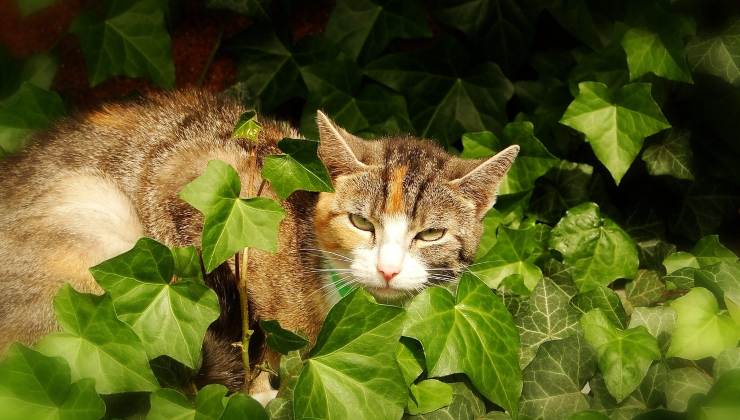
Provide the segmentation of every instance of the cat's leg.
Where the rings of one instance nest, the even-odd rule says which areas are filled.
[[[53,311],[53,299],[60,287],[67,282],[80,292],[103,293],[88,271],[90,267],[130,249],[143,232],[134,208],[127,196],[110,180],[95,173],[70,172],[48,181],[42,193],[24,203],[20,203],[9,212],[3,215],[0,230],[0,261],[4,261],[0,269],[0,353],[14,340],[30,344],[57,327]]]

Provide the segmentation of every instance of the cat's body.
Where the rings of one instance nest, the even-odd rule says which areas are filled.
[[[35,139],[35,144],[19,156],[0,163],[0,353],[14,340],[32,343],[56,328],[51,300],[65,281],[80,291],[102,293],[87,269],[132,247],[140,236],[149,236],[172,247],[199,244],[202,216],[177,196],[182,187],[201,174],[210,160],[219,159],[233,166],[240,175],[243,196],[254,195],[263,179],[259,175],[263,157],[280,152],[275,143],[284,137],[299,137],[289,126],[264,119],[257,143],[232,139],[233,126],[246,108],[235,102],[196,92],[157,95],[132,103],[109,106],[65,120]],[[430,143],[405,137],[367,142],[350,135],[319,113],[320,155],[330,172],[336,193],[295,192],[283,204],[287,214],[280,227],[278,252],[272,254],[251,249],[248,261],[249,297],[252,319],[277,319],[283,327],[315,337],[330,305],[321,263],[327,256],[349,283],[360,283],[378,297],[390,300],[409,295],[429,284],[451,281],[472,260],[481,232],[481,217],[494,204],[496,188],[518,152],[515,146],[488,160],[472,161],[455,158]],[[238,351],[229,345],[240,336],[238,301],[231,267],[225,263],[207,281],[219,293],[223,317],[212,327],[205,344],[205,381],[219,381],[235,389],[240,381]],[[275,197],[268,185],[261,196]]]

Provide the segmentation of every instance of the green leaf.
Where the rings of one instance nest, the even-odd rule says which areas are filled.
[[[476,44],[474,48],[482,54],[490,56],[492,60],[500,64],[507,73],[516,69],[524,62],[534,33],[532,7],[513,0],[440,0],[432,2],[431,12],[438,21],[463,32]]]
[[[529,359],[534,356],[539,346],[546,342],[566,338],[576,333],[578,329],[579,312],[569,304],[570,296],[565,292],[558,285],[548,278],[543,278],[532,292],[525,310],[517,315],[516,322],[519,329],[523,359],[521,365],[529,364]]]
[[[285,199],[296,190],[333,192],[331,181],[328,171],[318,157],[317,152],[319,143],[315,141],[302,139],[286,139],[279,141],[278,146],[285,154],[281,155],[273,155],[265,157],[262,172],[262,176],[270,182],[273,189],[281,199]]]
[[[406,337],[402,337],[396,353],[396,360],[404,378],[404,382],[409,385],[415,381],[423,371],[425,365],[423,349],[417,341]]]
[[[211,160],[203,174],[185,186],[179,194],[181,198],[200,211],[204,216],[202,243],[202,251],[205,270],[209,273],[237,252],[247,247],[273,252],[277,249],[277,237],[279,225],[285,214],[281,206],[273,200],[262,198],[240,199],[241,183],[238,174],[230,165],[218,160]]]
[[[48,127],[54,120],[64,115],[64,108],[61,98],[54,92],[47,91],[25,81],[12,96],[0,103],[0,157],[18,152],[29,143],[30,138],[34,131]]]
[[[675,252],[666,257],[663,262],[663,266],[665,267],[667,273],[672,273],[680,269],[689,267],[690,268],[700,268],[699,263],[697,259],[693,254],[686,252]]]
[[[737,414],[740,409],[740,404],[737,397],[740,393],[740,369],[735,369],[727,372],[717,379],[714,385],[709,391],[706,398],[702,402],[702,406],[698,410],[701,414],[694,417],[704,420],[732,420],[737,418]]]
[[[666,289],[665,284],[661,281],[660,276],[656,271],[650,270],[644,270],[640,269],[634,279],[626,285],[625,290],[628,301],[635,307],[644,306],[650,306],[662,300]]]
[[[146,418],[151,420],[190,419],[196,420],[201,419],[228,419],[245,418],[257,420],[268,420],[267,414],[259,403],[250,397],[237,393],[227,397],[227,389],[221,384],[210,384],[199,390],[193,402],[189,401],[184,395],[172,389],[160,389],[151,394],[150,399],[151,408]]]
[[[695,284],[698,286],[705,287],[713,293],[719,301],[725,301],[729,299],[735,302],[740,295],[740,262],[731,263],[723,262],[696,270],[694,274]]]
[[[589,186],[593,172],[593,167],[589,165],[565,161],[560,161],[558,165],[550,170],[536,181],[530,207],[540,221],[555,224],[568,209],[589,200]]]
[[[260,326],[266,335],[266,343],[271,349],[283,354],[287,354],[292,351],[301,349],[308,345],[308,340],[304,337],[288,330],[282,328],[277,320],[260,320]]]
[[[244,103],[252,104],[259,112],[268,113],[290,98],[304,96],[306,89],[301,78],[296,57],[290,46],[286,46],[276,35],[272,27],[254,25],[243,32],[241,36],[228,48],[238,59],[237,78],[238,82],[230,88],[231,92]]]
[[[93,420],[101,418],[105,413],[105,403],[95,392],[93,379],[81,379],[75,383],[71,383],[70,369],[63,359],[56,357],[48,357],[20,344],[13,344],[0,363],[0,418],[11,420],[50,419],[68,419]]]
[[[661,349],[665,352],[667,350],[671,335],[674,329],[677,315],[675,310],[669,306],[660,306],[656,307],[638,307],[634,309],[631,315],[628,327],[631,329],[641,326],[645,327],[651,335],[657,339]]]
[[[740,20],[736,19],[724,30],[715,36],[704,36],[693,39],[686,47],[687,56],[693,72],[713,75],[721,78],[735,86],[740,86]]]
[[[21,13],[21,16],[27,16],[50,6],[54,4],[58,0],[16,0],[17,5]]]
[[[175,247],[171,249],[172,256],[174,260],[174,275],[180,280],[191,282],[200,283],[204,282],[203,274],[198,251],[194,246],[188,246],[186,247]]]
[[[579,94],[570,105],[561,119],[561,123],[584,133],[598,159],[606,166],[616,183],[618,184],[638,154],[645,138],[670,127],[670,125],[651,96],[651,85],[646,83],[636,83],[625,85],[615,92],[610,92],[606,84],[595,82],[581,82],[579,86]]]
[[[651,365],[644,378],[635,391],[622,401],[618,402],[611,396],[607,388],[602,375],[597,373],[589,382],[592,408],[609,415],[610,419],[630,420],[652,408],[665,406],[665,396],[663,390],[667,375],[667,369],[664,363],[658,362]]]
[[[635,244],[628,234],[610,219],[601,217],[599,206],[593,203],[585,203],[569,210],[552,231],[549,243],[550,248],[557,250],[563,255],[565,264],[572,267],[571,273],[576,284],[582,292],[605,286],[619,278],[632,278],[636,274],[638,265],[638,256]]]
[[[158,388],[158,384],[150,368],[144,347],[136,333],[125,323],[117,319],[112,301],[108,295],[98,296],[76,292],[69,284],[65,284],[54,298],[54,306],[57,319],[63,331],[48,335],[41,340],[37,347],[42,353],[51,356],[58,356],[66,359],[70,366],[73,380],[84,378],[95,378],[95,388],[98,393],[109,394],[124,392],[151,391]]]
[[[273,0],[208,0],[207,5],[208,8],[230,10],[258,20],[270,20],[269,7],[272,1]]]
[[[403,420],[477,420],[482,419],[480,416],[485,413],[485,403],[465,382],[456,382],[450,384],[452,388],[452,401],[448,406],[428,413],[417,415],[405,416]]]
[[[568,420],[609,420],[609,417],[599,412],[591,410],[585,410],[587,411],[582,411],[578,413],[573,414],[566,419]]]
[[[574,334],[569,337],[561,340],[547,342],[540,346],[534,359],[523,372],[524,384],[522,393],[521,408],[522,415],[534,418],[559,419],[566,419],[569,415],[589,408],[588,400],[581,390],[594,373],[596,368],[596,356],[589,346],[584,342],[580,334]]]
[[[407,412],[412,415],[427,413],[450,405],[453,397],[452,388],[449,384],[433,379],[426,379],[410,386],[410,397],[407,404]]]
[[[366,59],[374,57],[380,54],[391,40],[398,38],[407,39],[427,37],[432,35],[427,23],[422,5],[415,0],[409,1],[387,0],[363,0],[357,1],[339,0],[336,5],[326,26],[325,33],[328,38],[336,43],[354,60],[361,56]]]
[[[253,111],[248,111],[241,114],[232,134],[232,138],[244,138],[253,141],[257,140],[262,127],[257,120],[257,114]]]
[[[735,347],[724,350],[716,359],[713,368],[713,374],[715,378],[718,378],[728,371],[735,369],[740,369],[740,347]]]
[[[692,250],[692,253],[695,257],[700,267],[704,267],[713,265],[724,262],[733,263],[738,261],[738,256],[736,255],[719,241],[719,235],[710,235],[702,238],[698,241]]]
[[[698,393],[703,395],[707,393],[713,384],[712,378],[704,372],[694,367],[685,367],[669,370],[665,384],[666,406],[670,411],[683,412],[687,410],[688,403],[692,396]]]
[[[671,341],[667,356],[672,357],[680,357],[692,360],[696,360],[706,357],[717,357],[723,350],[736,346],[740,335],[740,329],[729,316],[720,313],[715,297],[707,290],[703,288],[693,288],[689,293],[675,300],[670,304],[677,314],[676,326]]]
[[[536,259],[545,253],[543,245],[549,232],[546,226],[540,224],[524,229],[511,229],[500,225],[496,238],[496,242],[487,254],[477,260],[470,270],[474,275],[483,281],[491,288],[497,288],[504,279],[514,274],[522,276],[522,280],[528,289],[532,290],[542,278],[542,272],[534,263]]]
[[[286,355],[282,355],[280,359],[279,374],[280,386],[278,392],[278,398],[281,398],[287,401],[289,406],[291,417],[292,419],[293,407],[293,400],[294,390],[303,367],[303,361],[299,351],[291,351]]]
[[[170,37],[165,26],[164,2],[157,0],[109,0],[107,4],[105,16],[102,20],[90,12],[83,13],[72,26],[71,31],[79,37],[81,48],[87,64],[89,81],[92,87],[113,76],[119,75],[131,77],[146,77],[161,87],[172,89],[175,85],[175,71],[172,58]]]
[[[647,169],[650,174],[655,176],[662,175],[669,175],[678,179],[693,180],[693,152],[689,143],[690,132],[683,130],[671,129],[661,140],[648,146],[644,151],[642,155],[642,160],[646,163]]]
[[[612,396],[619,402],[623,400],[638,387],[645,376],[653,360],[657,360],[661,357],[656,340],[643,326],[625,330],[617,329],[598,308],[585,314],[581,319],[581,324],[586,340],[597,352],[599,369],[604,375],[606,386]]]
[[[614,324],[621,328],[626,328],[627,315],[619,297],[613,290],[607,287],[602,286],[576,295],[572,300],[573,305],[583,313],[586,313],[594,309],[600,309],[605,316]]]
[[[691,83],[692,80],[684,52],[683,38],[686,34],[678,31],[672,21],[664,20],[658,31],[640,27],[634,27],[627,30],[623,36],[621,44],[625,51],[631,80],[635,80],[646,74],[651,73],[672,80]]]
[[[395,359],[395,355],[401,332],[404,311],[400,308],[376,304],[373,298],[361,289],[345,297],[331,309],[308,359],[301,373],[296,386],[293,400],[296,418],[347,419],[399,419],[407,400],[407,390]]]
[[[104,290],[110,294],[118,318],[132,327],[141,340],[149,358],[153,359],[162,355],[167,355],[193,369],[198,369],[201,359],[201,348],[207,327],[219,317],[220,309],[217,295],[202,282],[182,280],[173,281],[174,261],[172,254],[167,247],[151,239],[141,238],[132,249],[91,268],[91,273]]]
[[[515,144],[520,146],[519,155],[499,186],[499,191],[502,195],[531,190],[534,186],[536,180],[558,164],[559,160],[548,151],[545,147],[534,135],[534,126],[529,122],[511,122],[504,127],[502,134],[503,141],[498,139],[492,132],[469,133],[464,135],[462,139],[464,149],[461,156],[467,158],[479,158],[491,156],[509,146]]]
[[[521,374],[518,362],[519,337],[513,320],[503,303],[484,283],[468,273],[460,279],[456,298],[446,289],[435,287],[427,289],[414,298],[408,307],[408,318],[404,330],[404,335],[419,340],[424,347],[428,375],[435,377],[458,373],[465,373],[478,390],[488,399],[504,408],[516,417],[521,386]],[[463,353],[467,357],[459,358]]]
[[[454,144],[463,133],[499,129],[505,120],[505,104],[513,94],[513,86],[504,76],[498,66],[490,62],[476,65],[470,57],[461,56],[463,49],[456,43],[443,41],[431,48],[387,55],[368,64],[364,73],[371,78],[395,90],[402,92],[406,98],[411,119],[417,135],[438,140],[445,146]]]

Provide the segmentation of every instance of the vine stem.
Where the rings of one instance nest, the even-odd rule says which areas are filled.
[[[242,257],[241,251],[235,253],[235,276],[238,283],[242,320],[242,339],[240,345],[242,352],[242,360],[244,368],[244,381],[242,387],[243,393],[248,394],[251,380],[251,373],[249,351],[249,342],[254,331],[250,329],[249,303],[248,300],[248,278],[249,248],[244,248]],[[254,175],[257,169],[257,160],[255,147],[251,147],[249,157],[254,161],[253,169],[249,174],[247,189],[247,196],[252,195],[252,187],[254,183]],[[265,181],[263,178],[254,197],[259,197],[261,194],[265,185]]]

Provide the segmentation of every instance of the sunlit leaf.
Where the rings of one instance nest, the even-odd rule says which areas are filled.
[[[316,191],[333,191],[329,173],[317,155],[318,142],[304,139],[286,139],[279,141],[278,146],[285,154],[279,155],[273,155],[265,157],[262,172],[263,177],[269,181],[273,189],[280,198],[285,199],[293,192],[297,190]]]

